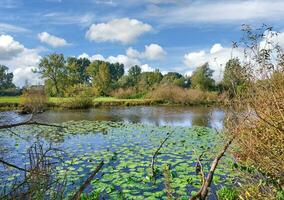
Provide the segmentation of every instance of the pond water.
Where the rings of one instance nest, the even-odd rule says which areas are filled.
[[[69,121],[71,120],[76,121],[84,120],[97,121],[118,121],[147,124],[161,126],[165,125],[176,126],[203,126],[221,129],[223,125],[224,113],[222,109],[214,107],[193,107],[171,106],[138,106],[136,107],[111,107],[97,108],[86,110],[79,111],[77,110],[52,110],[38,115],[36,119],[40,121],[52,123],[56,122],[57,123]]]
[[[186,199],[200,187],[200,177],[196,172],[196,160],[201,153],[205,152],[203,160],[204,169],[207,171],[213,158],[223,146],[223,135],[216,132],[214,128],[221,129],[223,125],[224,112],[218,108],[194,107],[164,107],[160,106],[150,107],[121,107],[99,108],[82,111],[58,110],[51,110],[36,116],[36,120],[47,123],[56,123],[66,128],[47,127],[31,125],[13,128],[9,131],[5,130],[0,131],[1,145],[1,157],[7,159],[12,163],[22,167],[28,166],[29,160],[25,153],[34,143],[39,142],[46,148],[51,145],[57,149],[64,150],[65,154],[61,163],[57,164],[53,176],[67,179],[66,198],[69,191],[74,191],[96,167],[100,161],[104,160],[105,164],[100,172],[92,182],[86,191],[101,199],[162,199],[166,197],[164,166],[169,166],[172,189],[175,197]],[[210,199],[216,199],[215,192],[222,187],[234,184],[235,175],[232,169],[234,160],[230,155],[226,155],[217,170],[214,179]],[[0,195],[4,193],[4,189],[21,179],[22,174],[11,168],[7,168],[0,165],[1,182],[0,187]],[[157,158],[156,163],[157,179],[155,184],[151,178],[150,166],[152,156],[161,143],[169,135],[168,139]],[[0,115],[2,123],[14,123],[23,120],[27,116],[19,116],[12,112],[7,112]],[[51,195],[52,191],[46,192]]]

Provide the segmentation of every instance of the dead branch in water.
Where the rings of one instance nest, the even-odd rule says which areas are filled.
[[[195,199],[205,200],[208,194],[208,191],[210,186],[213,179],[214,173],[216,169],[221,158],[222,158],[229,147],[234,139],[233,137],[224,147],[223,149],[215,158],[212,163],[211,166],[210,170],[206,178],[207,179],[203,178],[203,183],[198,193],[190,198],[190,200],[197,200]],[[201,172],[203,175],[204,177],[204,172]],[[199,157],[199,161],[201,165],[200,159]],[[201,167],[202,171],[204,170]]]
[[[164,144],[169,138],[171,134],[169,133],[167,133],[167,137],[163,140],[157,149],[154,153],[152,157],[151,166],[151,170],[152,174],[151,174],[155,181],[155,174],[156,176],[155,170],[155,166],[154,168],[155,162],[155,160],[160,150],[163,146]]]
[[[90,183],[95,176],[97,174],[104,164],[104,163],[102,160],[94,171],[86,180],[80,187],[79,189],[71,199],[72,200],[76,200],[80,199],[80,196],[86,188]]]
[[[33,125],[46,126],[60,128],[66,128],[63,126],[55,125],[51,124],[41,123],[34,121],[27,121],[25,122],[18,123],[16,124],[12,124],[4,125],[0,126],[0,129],[4,129],[11,128],[24,125]]]
[[[5,161],[1,159],[0,158],[0,163],[1,163],[7,166],[20,170],[20,171],[29,172],[29,170],[23,168],[10,163]]]

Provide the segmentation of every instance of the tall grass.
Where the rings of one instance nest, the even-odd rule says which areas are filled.
[[[32,89],[28,89],[24,91],[20,98],[20,104],[23,108],[22,112],[25,113],[35,113],[42,112],[44,109],[48,100],[48,99],[43,90]]]
[[[178,86],[172,85],[161,85],[157,87],[152,91],[148,93],[147,98],[155,100],[162,101],[165,103],[171,103],[189,105],[208,104],[212,103],[217,102],[218,98],[218,97],[217,93],[213,92],[202,91],[197,89],[185,89]]]

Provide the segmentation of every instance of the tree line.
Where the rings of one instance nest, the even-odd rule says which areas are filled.
[[[216,83],[212,76],[214,71],[210,68],[208,62],[196,68],[191,76],[183,75],[177,72],[169,72],[163,75],[158,68],[154,71],[142,72],[141,67],[137,65],[133,66],[126,72],[123,64],[97,60],[91,61],[86,58],[66,57],[62,54],[53,53],[42,58],[38,66],[33,73],[39,73],[44,82],[46,95],[54,97],[73,96],[82,93],[86,93],[91,96],[109,96],[119,89],[125,90],[129,89],[135,98],[141,97],[158,86],[163,85],[169,85],[184,88],[188,88],[197,89],[203,91],[216,91],[221,92],[226,91],[233,95],[234,91],[239,90],[236,88],[241,88],[242,82],[241,74],[242,68],[239,60],[235,58],[228,61],[225,67],[223,80],[219,83]],[[16,88],[12,81],[13,77],[13,73],[8,73],[8,68],[2,65],[0,66],[0,90],[11,88]]]

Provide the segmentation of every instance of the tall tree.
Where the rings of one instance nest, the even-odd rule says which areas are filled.
[[[176,85],[181,87],[185,87],[186,85],[186,81],[185,77],[183,77],[180,73],[174,72],[168,72],[168,73],[164,75],[162,80],[161,83],[162,84],[167,84]]]
[[[142,69],[141,68],[140,66],[136,65],[132,66],[128,71],[128,75],[129,79],[128,77],[129,85],[131,85],[133,88],[133,86],[137,86],[138,82],[139,82],[139,78],[141,74]]]
[[[41,59],[38,68],[35,72],[40,73],[42,78],[45,79],[47,88],[48,90],[53,91],[53,86],[55,90],[55,94],[50,95],[61,96],[64,94],[64,89],[67,77],[67,72],[65,64],[66,62],[64,57],[63,54],[58,54],[54,53],[46,56]]]
[[[96,60],[98,61],[93,61],[89,66],[87,70],[87,73],[90,75],[93,86],[98,92],[101,95],[107,95],[111,84],[111,80],[110,67],[109,63],[108,63],[104,61],[100,61]]]
[[[156,84],[159,84],[161,81],[163,77],[163,76],[159,70],[155,70],[154,72],[145,72],[141,73],[139,83],[139,88],[144,91],[149,89]]]
[[[88,66],[90,65],[90,63],[89,59],[85,58],[81,58],[77,59],[76,57],[69,57],[67,60],[67,62],[68,78],[71,85],[78,84],[87,84],[89,81],[89,76],[86,71]]]
[[[222,82],[224,89],[228,91],[231,97],[236,95],[237,93],[241,88],[244,83],[244,70],[243,70],[239,60],[239,59],[234,58],[236,59],[231,59],[227,62],[225,67],[224,74]]]
[[[210,66],[208,65],[210,64],[206,63],[202,65],[201,66],[196,68],[196,69],[193,73],[191,77],[191,83],[192,87],[197,89],[204,90],[210,90],[214,89],[215,83],[214,79],[212,77],[214,71],[208,67]]]
[[[9,74],[8,69],[9,68],[3,65],[0,65],[0,90],[11,88],[15,88],[15,86],[12,81],[13,81],[13,74],[11,71]]]

